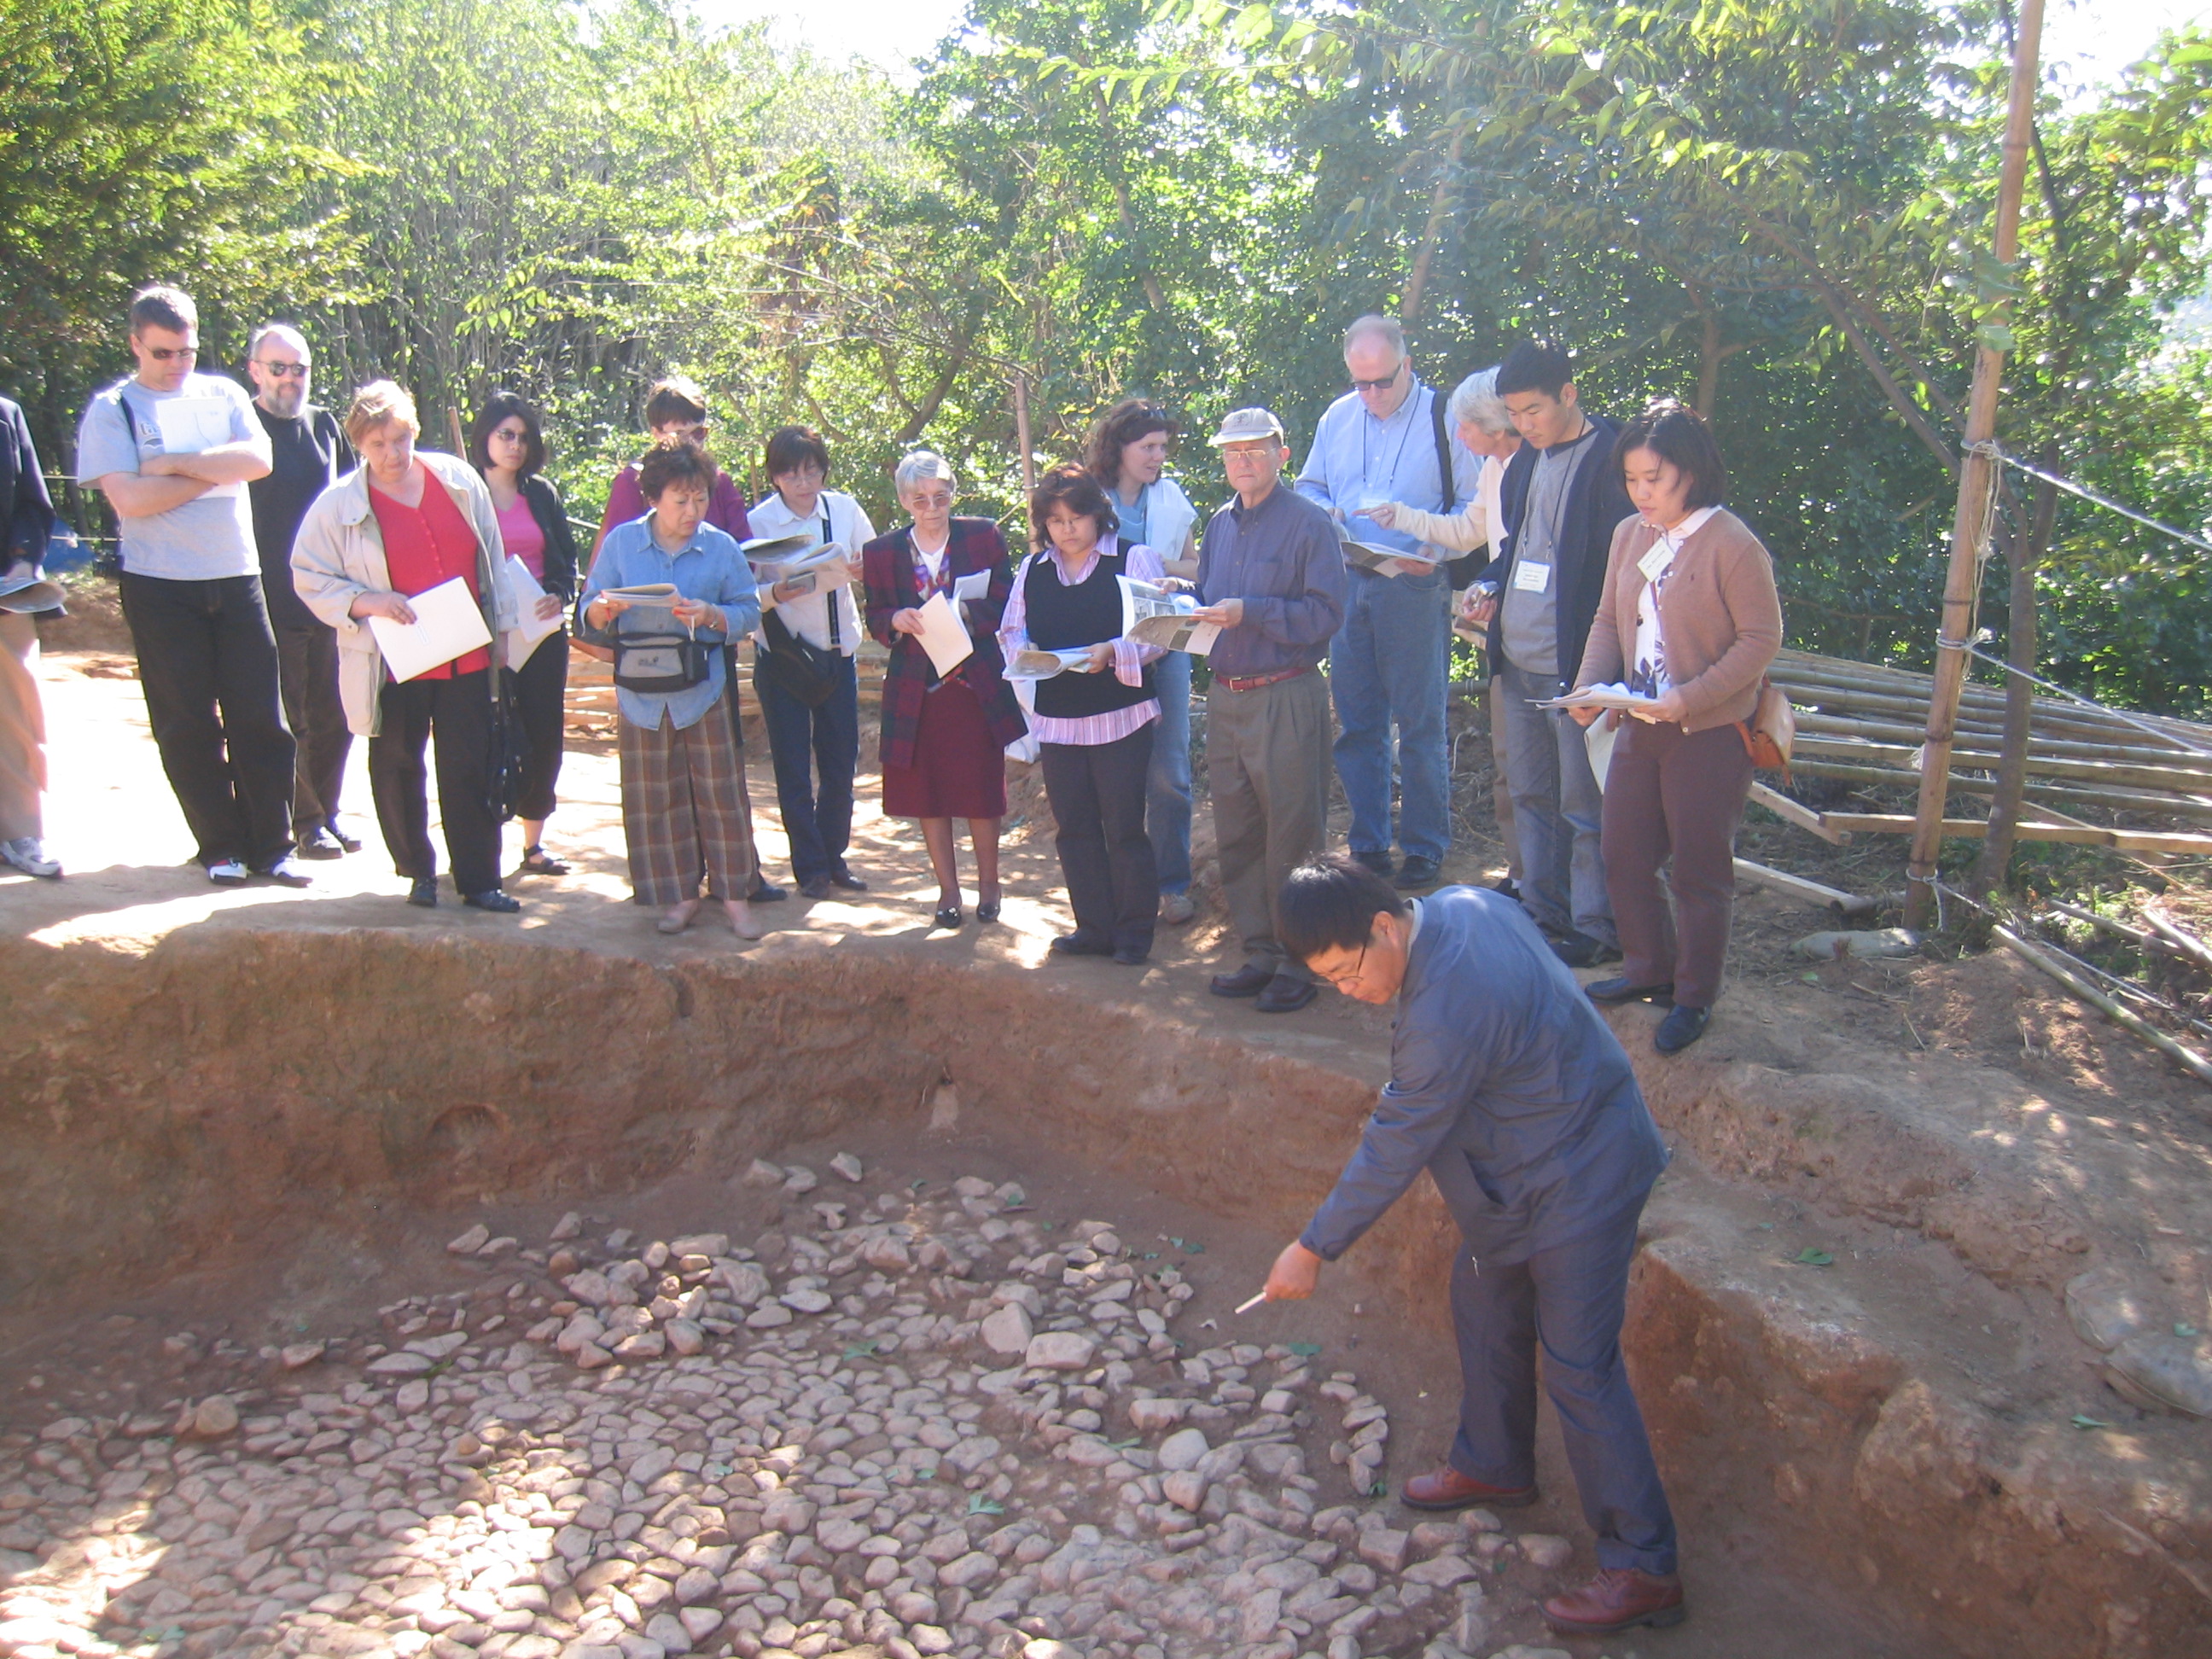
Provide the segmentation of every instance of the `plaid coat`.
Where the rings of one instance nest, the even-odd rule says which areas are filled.
[[[883,689],[880,761],[886,767],[910,768],[925,696],[938,678],[927,655],[917,640],[892,630],[890,618],[898,610],[920,607],[926,597],[908,526],[866,544],[862,550],[866,628],[891,651]],[[985,599],[969,604],[967,619],[975,649],[952,673],[975,691],[994,737],[1003,744],[1019,740],[1029,728],[1012,689],[1002,678],[1003,659],[994,635],[1013,581],[1006,542],[994,522],[978,518],[953,517],[947,553],[948,568],[953,577],[988,569],[994,573]]]

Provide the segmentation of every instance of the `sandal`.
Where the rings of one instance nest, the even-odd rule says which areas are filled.
[[[541,844],[534,843],[524,848],[516,874],[556,877],[570,874],[570,865],[547,854]]]

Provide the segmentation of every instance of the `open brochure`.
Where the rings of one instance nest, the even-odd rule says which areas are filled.
[[[917,637],[940,677],[947,675],[971,655],[974,648],[970,636],[955,606],[942,592],[935,592],[918,610],[922,629]]]
[[[543,589],[520,558],[509,554],[506,562],[506,580],[520,623],[517,627],[506,630],[503,637],[505,666],[516,671],[522,667],[544,640],[558,631],[567,620],[565,611],[556,610],[549,619],[538,617],[538,601],[545,596]]]
[[[1535,701],[1534,706],[1544,708],[1593,708],[1634,713],[1656,708],[1658,700],[1632,691],[1626,685],[1616,683],[1588,685],[1556,698]]]
[[[1127,576],[1116,577],[1122,597],[1122,635],[1142,643],[1200,656],[1207,655],[1219,632],[1218,625],[1197,622],[1193,616],[1200,605],[1194,596],[1173,592],[1155,584]]]
[[[1433,573],[1439,562],[1424,553],[1397,550],[1353,539],[1345,526],[1338,525],[1343,556],[1347,564],[1387,577]]]
[[[782,582],[800,586],[800,598],[816,592],[816,577],[828,568],[843,562],[850,574],[852,556],[842,543],[816,541],[812,537],[802,534],[744,544],[748,550],[761,548],[763,552],[749,552],[758,584],[760,601],[763,610],[775,607],[774,586]]]
[[[1004,677],[1010,681],[1036,681],[1052,678],[1064,672],[1089,672],[1090,648],[1078,647],[1054,651],[1034,647],[1018,652],[1006,667]]]
[[[407,600],[417,620],[405,625],[380,616],[368,618],[385,662],[396,681],[405,682],[491,643],[491,635],[477,603],[463,578],[454,577]]]

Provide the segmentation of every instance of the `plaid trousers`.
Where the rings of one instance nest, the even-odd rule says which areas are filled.
[[[641,727],[624,718],[617,721],[623,822],[635,902],[665,908],[697,896],[702,874],[710,898],[742,897],[750,890],[757,866],[748,790],[726,690],[724,700],[689,727]]]

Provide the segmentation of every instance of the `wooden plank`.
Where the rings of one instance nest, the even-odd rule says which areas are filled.
[[[2073,844],[2104,846],[2124,851],[2212,854],[2212,836],[2113,829],[2086,824],[2021,823],[2014,831],[2018,839]],[[1821,815],[1831,827],[1856,832],[1883,834],[1909,834],[1913,827],[1913,817],[1905,814],[1843,813],[1831,811]],[[1980,839],[1987,834],[1985,821],[1945,818],[1942,832],[1947,838]]]
[[[1739,857],[1733,861],[1736,876],[1818,906],[1831,906],[1847,915],[1860,914],[1879,908],[1879,897],[1863,897]]]
[[[1835,845],[1845,845],[1850,839],[1849,832],[1838,830],[1828,826],[1820,813],[1764,784],[1754,781],[1750,787],[1750,799],[1778,816]]]

